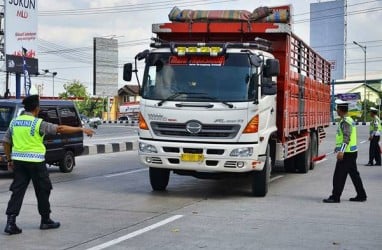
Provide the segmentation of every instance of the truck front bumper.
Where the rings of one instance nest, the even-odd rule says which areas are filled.
[[[240,173],[254,171],[262,171],[266,158],[263,151],[263,155],[259,154],[260,144],[219,144],[197,143],[185,143],[145,140],[139,139],[139,153],[140,161],[145,165],[149,167],[164,168],[174,170],[187,170],[203,172],[235,172]],[[234,150],[241,152],[238,156],[232,156],[231,154]],[[252,154],[249,153],[251,150]]]

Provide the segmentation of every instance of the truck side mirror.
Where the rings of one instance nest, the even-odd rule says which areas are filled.
[[[147,49],[137,54],[135,58],[136,59],[139,61],[146,58],[149,54],[150,51]]]
[[[255,55],[251,55],[250,57],[250,61],[251,65],[256,66],[254,67],[259,67],[261,65],[262,61],[262,60],[259,56]]]
[[[273,95],[277,94],[277,83],[271,80],[273,79],[264,77],[263,79],[263,83],[261,85],[261,94],[264,95]]]
[[[125,65],[124,63],[123,74],[123,80],[126,81],[131,81],[133,69],[132,71],[132,63],[126,63]]]
[[[276,59],[267,59],[266,61],[266,65],[264,67],[264,75],[265,77],[269,77],[278,76],[280,72],[280,65],[278,60]]]

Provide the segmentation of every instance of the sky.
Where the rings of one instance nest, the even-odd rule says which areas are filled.
[[[173,7],[177,6],[181,9],[202,9],[206,10],[237,9],[252,11],[259,6],[274,6],[290,4],[293,6],[293,32],[309,44],[309,29],[310,3],[318,3],[318,0],[201,0],[100,0],[37,0],[39,9],[38,24],[38,48],[37,55],[40,71],[46,69],[57,74],[54,78],[55,94],[63,92],[63,85],[78,80],[86,86],[89,93],[92,93],[93,71],[93,37],[106,37],[118,39],[119,47],[119,67],[118,86],[121,87],[129,83],[122,81],[122,68],[124,63],[133,61],[136,54],[148,48],[152,36],[150,24],[168,22],[168,14]],[[367,46],[367,75],[371,78],[382,78],[382,30],[378,25],[382,19],[382,0],[347,0],[348,7],[347,26],[347,77],[353,77],[363,79],[364,65],[364,53],[361,48],[353,44],[353,40]],[[44,96],[51,96],[53,92],[53,78],[51,73],[46,75],[32,78],[32,85],[42,87]],[[13,95],[15,91],[14,77],[10,78],[10,90]],[[0,82],[5,82],[5,74],[0,72]],[[0,84],[0,96],[5,90],[5,84]],[[143,64],[138,64],[140,72],[142,74]]]

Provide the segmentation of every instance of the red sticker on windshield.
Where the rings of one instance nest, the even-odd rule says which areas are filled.
[[[225,61],[225,57],[223,56],[212,57],[202,56],[193,56],[189,57],[183,56],[171,56],[169,59],[169,63],[173,65],[196,65],[211,66],[223,66]]]

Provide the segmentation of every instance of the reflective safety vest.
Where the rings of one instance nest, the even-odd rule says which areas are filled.
[[[29,115],[22,115],[11,121],[10,126],[10,130],[12,137],[12,151],[11,156],[12,160],[16,160],[30,162],[43,162],[45,159],[45,155],[46,149],[43,143],[43,136],[40,135],[40,127],[42,120]]]
[[[380,136],[382,129],[381,122],[378,116],[375,116],[373,121],[370,124],[370,135],[372,135],[375,130],[375,134],[373,135]]]
[[[343,144],[343,133],[341,125],[345,122],[349,124],[350,126],[351,135],[350,136],[350,140],[347,146],[346,147],[345,152],[356,152],[357,150],[357,132],[356,127],[352,118],[350,117],[344,117],[339,123],[339,125],[337,129],[336,138],[336,151],[341,151],[341,148]]]

